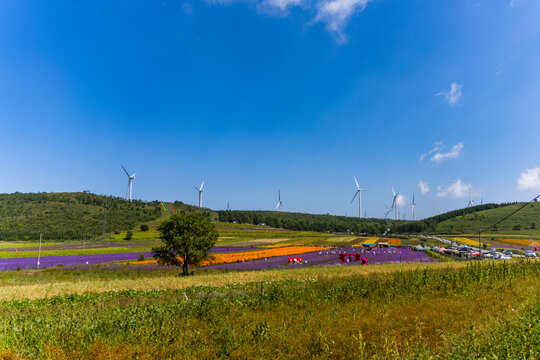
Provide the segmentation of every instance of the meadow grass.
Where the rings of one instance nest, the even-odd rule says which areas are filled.
[[[71,294],[97,293],[110,291],[133,290],[145,291],[149,290],[178,289],[207,285],[224,286],[235,284],[245,284],[255,282],[269,282],[277,280],[336,279],[352,276],[368,277],[373,276],[383,276],[397,272],[408,272],[422,270],[433,270],[448,271],[468,267],[468,262],[447,262],[445,263],[429,263],[385,264],[365,266],[335,266],[311,267],[288,269],[273,269],[254,271],[220,271],[196,270],[196,276],[179,277],[180,270],[172,267],[163,266],[158,270],[146,270],[135,265],[119,265],[111,270],[103,269],[99,267],[76,271],[68,269],[54,268],[38,270],[5,271],[0,273],[0,300],[19,299],[36,299]],[[492,261],[485,261],[486,264]]]
[[[148,252],[152,251],[152,247],[146,247],[143,246],[139,247],[117,247],[95,248],[78,249],[64,250],[41,250],[41,257],[52,256],[61,256],[84,255],[92,255],[115,254],[121,253],[144,252]],[[12,258],[31,257],[38,257],[38,251],[25,251],[23,252],[0,252],[0,259]]]
[[[150,240],[159,239],[160,237],[160,233],[154,230],[150,230],[145,232],[139,231],[133,231],[132,234],[132,239],[135,240]],[[125,239],[126,235],[126,232],[121,232],[117,234],[113,234],[109,235],[109,239],[114,240],[121,240]]]
[[[39,246],[39,242],[38,242],[31,241],[33,242],[26,241],[24,242],[16,241],[11,242],[7,241],[3,241],[5,242],[0,242],[0,249],[22,248],[37,247]],[[51,243],[42,243],[42,247],[51,246],[65,245],[70,243],[72,242],[53,242]]]
[[[352,267],[279,271],[251,272],[258,277],[242,283],[237,281],[224,284],[209,282],[180,289],[150,290],[122,290],[64,295],[32,300],[0,300],[0,346],[3,358],[54,359],[214,359],[218,358],[299,359],[355,358],[360,359],[420,359],[537,358],[540,354],[539,289],[540,261],[488,262],[472,263],[426,264],[402,267],[382,266],[362,267],[365,273],[354,273]],[[233,274],[215,274],[213,279],[223,279]],[[272,279],[261,278],[263,274],[274,274]],[[303,275],[287,279],[288,274]],[[12,276],[23,277],[19,272]]]

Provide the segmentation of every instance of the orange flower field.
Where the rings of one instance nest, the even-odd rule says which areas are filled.
[[[213,259],[202,262],[201,266],[213,265],[225,263],[232,263],[238,261],[247,261],[265,258],[288,255],[295,255],[319,251],[328,249],[332,247],[304,246],[289,246],[291,247],[272,248],[261,250],[232,253],[220,253],[211,255]],[[133,264],[150,264],[157,263],[157,260],[149,260],[145,261],[129,262],[125,263],[126,264],[132,263]]]

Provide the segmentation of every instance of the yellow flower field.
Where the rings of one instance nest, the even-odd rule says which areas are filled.
[[[369,238],[354,246],[361,246],[365,244],[369,245],[370,244],[383,243],[387,243],[391,245],[398,246],[402,245],[401,244],[401,239],[389,238]]]
[[[451,238],[452,240],[465,244],[474,246],[478,246],[478,240],[471,239],[467,238]],[[482,240],[482,244],[486,244],[487,246],[491,246],[491,245]]]
[[[532,246],[539,245],[540,243],[531,240],[523,239],[514,239],[502,238],[498,238],[497,241],[504,242],[512,244],[520,245],[525,246]]]
[[[474,246],[478,246],[478,240],[475,240],[467,238],[462,237],[458,238],[459,237],[455,237],[450,239],[465,244]],[[487,246],[491,246],[491,245],[482,241],[482,244],[486,244]]]

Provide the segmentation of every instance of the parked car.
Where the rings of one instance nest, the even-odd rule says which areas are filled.
[[[438,252],[440,248],[441,247],[435,246],[434,245],[431,249],[431,251],[436,252]]]
[[[525,253],[525,257],[537,257],[535,252],[531,250],[526,250]]]
[[[511,256],[513,255],[513,252],[512,251],[508,249],[505,249],[501,252],[506,255]]]
[[[499,258],[499,259],[504,260],[508,260],[512,259],[512,257],[508,255],[504,254],[501,254]]]

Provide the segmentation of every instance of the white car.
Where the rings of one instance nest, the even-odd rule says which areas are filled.
[[[537,257],[535,252],[531,250],[527,250],[526,252],[525,250],[525,257]]]

